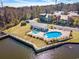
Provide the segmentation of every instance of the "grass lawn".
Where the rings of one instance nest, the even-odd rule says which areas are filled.
[[[26,26],[20,26],[20,24],[16,26],[15,26],[4,31],[5,32],[9,34],[15,35],[24,39],[33,43],[38,47],[42,47],[46,45],[47,44],[43,41],[39,39],[33,38],[26,35],[25,35],[28,30],[30,30],[30,25],[27,24]]]
[[[38,47],[42,47],[47,45],[45,42],[39,39],[33,38],[26,35],[25,35],[28,30],[30,30],[30,25],[28,25],[28,24],[24,26],[20,26],[20,24],[18,25],[13,27],[5,30],[4,32],[8,33],[9,34],[15,35],[24,39],[25,40],[29,41],[33,43]],[[65,42],[72,42],[79,43],[79,32],[75,31],[73,31],[73,39],[71,39]]]
[[[79,32],[77,31],[73,31],[72,35],[73,33],[73,38],[67,41],[68,42],[72,42],[79,43]]]

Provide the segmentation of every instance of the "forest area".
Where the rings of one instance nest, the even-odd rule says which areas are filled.
[[[40,12],[41,13],[45,13],[45,12],[54,14],[53,13],[56,11],[62,11],[66,12],[71,11],[78,11],[78,15],[79,13],[79,3],[69,4],[59,3],[61,4],[53,5],[39,6],[33,6],[27,7],[29,6],[23,7],[18,7],[18,8],[6,6],[4,7],[0,7],[0,30],[3,30],[9,28],[18,24],[19,23],[21,23],[19,22],[23,20],[32,19],[38,17],[39,17]]]

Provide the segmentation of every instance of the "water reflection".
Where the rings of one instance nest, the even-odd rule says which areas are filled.
[[[35,55],[32,53],[34,53],[32,49],[27,46],[24,45],[11,39],[12,38],[6,38],[8,39],[0,40],[0,59],[36,59],[32,56]]]
[[[36,55],[35,54],[32,48],[31,48],[20,43],[16,41],[11,39],[12,38],[6,38],[8,39],[1,40],[0,43],[0,59],[79,59],[79,45],[77,44],[67,44],[59,47],[55,49],[50,49],[52,50],[45,51]]]
[[[79,50],[78,52],[79,48],[79,45],[73,44],[67,44],[58,48],[47,51],[44,52],[37,55],[36,58],[37,59],[79,59]],[[68,48],[71,47],[73,48]]]

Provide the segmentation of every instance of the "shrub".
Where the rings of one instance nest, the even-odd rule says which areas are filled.
[[[25,26],[26,24],[25,20],[24,22],[23,20],[21,23],[21,26]]]

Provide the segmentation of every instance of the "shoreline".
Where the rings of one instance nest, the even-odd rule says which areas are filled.
[[[5,36],[1,37],[0,38],[1,40],[5,38],[9,38],[8,37],[13,39],[14,40],[18,41],[23,44],[30,47],[34,50],[35,54],[41,53],[41,52],[45,51],[59,47],[66,44],[79,44],[79,43],[73,42],[61,42],[53,45],[49,45],[38,48],[35,44],[25,40],[17,36],[12,35],[10,34],[6,34],[5,32]],[[3,31],[3,33],[4,33],[4,32]]]

